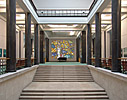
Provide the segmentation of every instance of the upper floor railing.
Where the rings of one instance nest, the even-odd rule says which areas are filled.
[[[35,11],[39,17],[87,17],[91,11],[94,7],[98,0],[94,0],[92,4],[89,9],[53,9],[55,10],[51,9],[37,9],[32,0],[29,0]]]
[[[112,58],[100,58],[101,60],[101,67],[104,68],[111,70],[112,68]],[[120,64],[121,68],[122,73],[127,74],[127,58],[119,58],[118,60],[120,61],[119,66]],[[95,58],[91,58],[92,65],[95,65]]]
[[[6,72],[6,61],[10,59],[8,58],[0,58],[0,75],[3,74],[7,73]],[[17,71],[19,69],[21,69],[25,67],[25,62],[26,58],[16,58],[16,67]],[[35,58],[31,58],[31,65],[34,65],[34,62]]]
[[[73,9],[69,10],[47,10],[41,9],[43,10],[37,10],[37,13],[39,17],[57,17],[55,16],[61,17],[59,16],[64,17],[76,17],[74,16],[79,17],[83,16],[81,17],[87,17],[87,16],[89,12],[89,10],[85,9],[87,10],[81,10],[83,9],[79,10],[80,9],[76,10],[71,10]]]

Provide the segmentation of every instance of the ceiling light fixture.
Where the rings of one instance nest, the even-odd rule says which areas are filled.
[[[76,32],[72,31],[71,30],[70,35],[74,35],[74,33]]]
[[[101,16],[102,20],[111,20],[111,14],[102,14]]]
[[[69,32],[70,34],[70,31],[51,31],[55,33],[60,33],[58,32],[63,33],[61,32],[68,33]]]
[[[47,25],[50,27],[54,27],[52,28],[58,27],[56,28],[61,27],[77,27],[79,25],[70,25],[72,26],[66,25]]]
[[[122,6],[127,6],[127,1],[122,1],[121,5],[122,3]]]
[[[0,5],[5,6],[6,6],[6,1],[0,1]]]
[[[25,19],[25,14],[17,14],[16,17],[17,20]]]

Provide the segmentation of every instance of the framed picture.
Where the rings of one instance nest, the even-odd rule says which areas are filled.
[[[2,49],[0,47],[0,57],[2,57]]]
[[[3,57],[6,57],[6,49],[3,49]]]

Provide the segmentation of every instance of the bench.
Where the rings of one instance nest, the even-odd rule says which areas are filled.
[[[65,61],[67,61],[67,58],[65,57],[59,57],[58,59],[60,62]]]

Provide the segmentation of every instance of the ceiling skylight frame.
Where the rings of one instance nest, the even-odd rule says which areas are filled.
[[[79,15],[77,14],[77,16],[76,15],[76,14],[72,15],[74,14],[67,15],[67,16],[63,14],[64,15],[60,14],[62,15],[58,15],[58,14],[53,16],[53,14],[50,15],[50,14],[46,16],[47,15],[43,16],[40,16],[44,14],[39,13],[37,12],[41,11],[40,8],[38,11],[35,5],[32,0],[29,0],[29,1],[36,13],[38,17],[82,17],[88,17],[90,13],[96,4],[98,0],[94,0],[89,9],[78,9],[77,11],[80,11],[78,10],[83,11],[83,13],[79,13]],[[60,11],[65,11],[68,9],[60,9],[62,10],[58,10]],[[67,10],[70,11],[74,11],[76,10],[70,9],[72,10]],[[42,8],[42,12],[45,10],[46,11],[46,9],[43,9]],[[47,12],[48,10],[53,11],[53,10],[49,9],[48,8]],[[56,10],[54,10],[54,11],[58,11]],[[39,14],[40,14],[40,15],[39,16]]]

